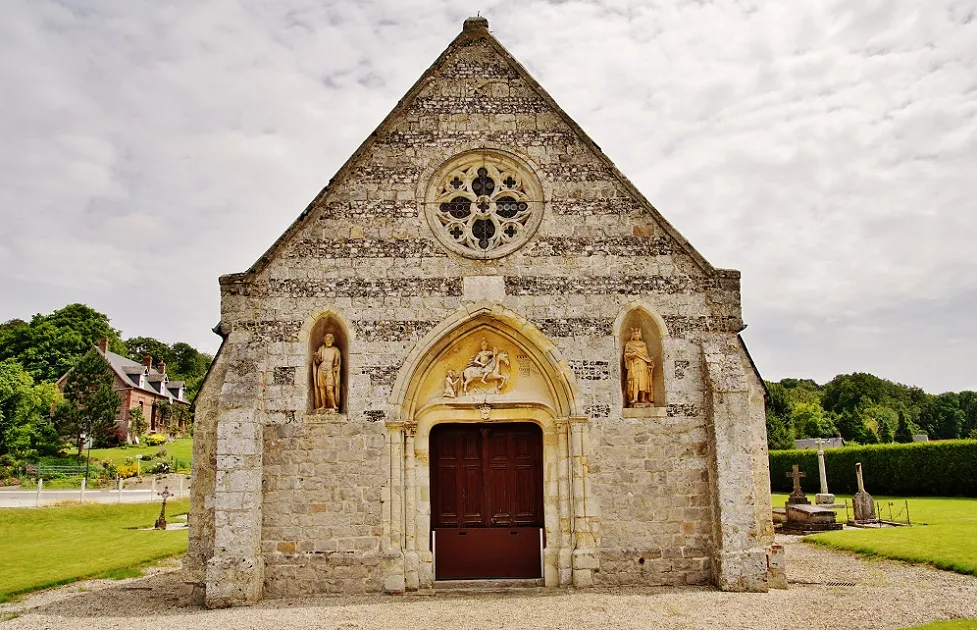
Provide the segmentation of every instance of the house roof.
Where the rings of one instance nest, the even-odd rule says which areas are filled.
[[[625,189],[632,194],[661,227],[706,275],[739,278],[739,271],[715,268],[667,221],[651,203],[617,168],[601,149],[488,30],[488,21],[484,18],[470,18],[465,21],[462,32],[453,40],[437,59],[420,77],[379,125],[340,168],[336,174],[288,228],[246,272],[223,275],[220,283],[236,283],[250,280],[276,258],[279,252],[311,218],[320,201],[325,198],[333,184],[344,180],[361,157],[369,151],[380,134],[398,120],[422,91],[432,77],[455,52],[479,39],[484,39],[571,129],[578,137],[604,164]]]
[[[163,392],[159,384],[166,382],[166,390],[170,390],[175,384],[183,385],[182,381],[167,382],[165,374],[116,353],[109,351],[103,353],[101,349],[95,346],[96,351],[104,357],[127,389],[134,389],[154,394],[158,396],[171,396],[170,392]],[[145,385],[140,386],[140,375],[146,375]],[[173,402],[184,404],[190,404],[186,401],[174,398]]]

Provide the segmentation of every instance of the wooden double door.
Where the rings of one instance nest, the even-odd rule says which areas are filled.
[[[537,425],[530,423],[507,423],[503,424],[444,424],[436,426],[431,432],[432,532],[436,579],[523,578],[542,577],[541,562],[543,527],[543,491],[542,432]]]

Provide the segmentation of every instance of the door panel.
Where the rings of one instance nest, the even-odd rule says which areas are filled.
[[[525,423],[503,424],[449,424],[436,426],[431,432],[432,528],[439,543],[435,553],[435,574],[440,580],[452,577],[538,577],[540,554],[538,539],[543,523],[542,432],[536,425]],[[506,532],[481,534],[471,529],[506,528]]]

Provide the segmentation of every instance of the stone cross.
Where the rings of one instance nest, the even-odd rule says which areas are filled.
[[[800,483],[800,479],[806,477],[806,473],[799,471],[799,465],[792,465],[792,472],[785,473],[788,478],[793,478],[793,493],[803,494]]]
[[[165,515],[166,499],[173,495],[168,490],[168,486],[165,486],[162,492],[157,493],[163,498],[160,515],[155,524],[155,529],[161,530],[165,530],[167,526]]]
[[[786,473],[786,476],[793,479],[793,490],[789,496],[787,502],[789,504],[808,504],[809,501],[804,494],[801,488],[800,482],[801,478],[806,477],[806,473],[800,471],[798,465],[793,465],[792,472]]]
[[[825,462],[823,446],[825,441],[819,437],[815,442],[818,449],[817,453],[818,457],[820,484],[820,491],[815,498],[815,503],[820,505],[833,504],[835,500],[834,495],[829,493],[828,489]]]

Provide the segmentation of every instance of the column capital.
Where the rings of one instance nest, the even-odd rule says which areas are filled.
[[[417,423],[414,421],[407,421],[402,423],[402,427],[407,437],[412,438],[415,436],[417,428]]]

